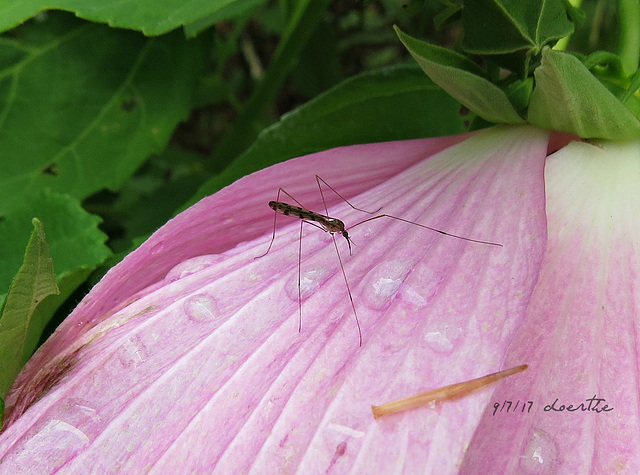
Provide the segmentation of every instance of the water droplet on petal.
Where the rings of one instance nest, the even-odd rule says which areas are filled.
[[[532,429],[528,442],[525,447],[523,454],[520,458],[520,468],[524,471],[521,473],[534,474],[556,473],[557,463],[557,447],[551,436],[545,431],[538,429]]]
[[[67,423],[81,430],[88,437],[92,439],[102,432],[109,421],[103,417],[97,408],[101,404],[97,401],[91,401],[86,399],[71,397],[60,401],[56,410],[56,416]]]
[[[2,473],[55,473],[63,462],[72,457],[90,443],[89,437],[76,427],[66,422],[56,419],[48,421],[38,432],[25,442],[18,442],[16,448],[2,458],[1,469]]]
[[[172,268],[166,275],[164,279],[164,283],[167,284],[178,280],[198,272],[219,262],[225,259],[224,257],[218,254],[213,254],[209,255],[204,255],[185,260]]]
[[[91,441],[84,432],[66,422],[59,420],[51,420],[33,437],[32,437],[27,445],[31,448],[35,449],[34,454],[41,453],[46,448],[56,448],[65,450],[74,449],[80,449]]]
[[[428,302],[423,296],[412,287],[405,283],[405,285],[401,288],[400,295],[403,301],[408,303],[416,307],[420,308],[426,306]]]
[[[438,321],[428,327],[423,339],[429,348],[435,352],[443,354],[451,354],[460,337],[462,330],[459,326],[451,325],[449,322]]]
[[[379,264],[369,271],[363,280],[364,290],[363,295],[365,304],[372,309],[381,310],[387,308],[392,302],[404,280],[412,268],[412,264],[409,260],[399,259],[393,259]]]
[[[77,398],[72,398],[74,399],[70,399],[70,408],[76,413],[81,415],[82,419],[88,419],[94,422],[100,422],[101,418],[95,408],[92,407],[91,403],[85,400]]]
[[[148,352],[146,347],[138,336],[132,336],[124,341],[118,353],[118,358],[121,364],[126,368],[130,368],[138,366],[146,361],[148,357]]]
[[[429,332],[425,335],[424,340],[430,348],[439,353],[449,354],[453,348],[452,342],[443,334],[439,332]]]
[[[220,316],[216,299],[213,297],[204,293],[200,293],[187,298],[184,304],[184,311],[189,318],[190,319],[196,322],[211,322],[217,320]]]
[[[153,255],[157,255],[163,253],[165,250],[166,246],[164,241],[161,241],[156,243],[148,250],[149,254]]]
[[[328,428],[338,432],[344,435],[355,438],[361,438],[366,434],[360,430],[354,429],[350,427],[341,424],[331,423],[327,425],[327,429]]]
[[[318,265],[316,265],[302,270],[300,276],[300,287],[302,300],[314,293],[329,277],[331,273],[327,267]],[[295,271],[285,286],[285,290],[288,296],[294,301],[298,301],[298,275]]]

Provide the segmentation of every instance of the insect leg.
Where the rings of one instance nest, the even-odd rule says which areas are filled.
[[[278,213],[274,210],[274,222],[273,227],[272,238],[266,252],[260,255],[255,257],[255,259],[263,257],[268,254],[272,246],[275,239],[276,227],[276,222]],[[294,201],[303,208],[305,208],[300,202],[285,190],[280,187],[277,194],[276,201],[280,201],[280,193],[282,192]]]
[[[348,292],[349,297],[354,314],[358,330],[359,336],[359,346],[362,346],[362,336],[361,329],[355,305],[352,296],[349,285],[344,268],[340,253],[339,252],[335,237],[332,233],[331,236],[334,244],[339,261],[341,269],[345,282]]]
[[[298,264],[298,290],[299,312],[299,334],[301,331],[301,321],[302,317],[301,304],[301,258],[302,244],[303,228],[304,220],[301,220],[300,225],[299,243]]]
[[[359,345],[362,346],[362,335],[361,328],[355,305],[352,296],[343,263],[334,234],[330,233],[337,255],[342,273],[348,293],[358,330],[359,338]],[[299,237],[298,272],[298,289],[299,311],[299,333],[301,330],[301,321],[302,317],[301,302],[301,252],[302,248],[303,224],[307,223],[322,229],[317,223],[305,220],[301,220],[301,225]]]
[[[325,209],[325,211],[328,215],[328,211],[322,188],[320,182],[321,182],[334,192],[334,193],[349,205],[352,209],[369,214],[373,214],[378,212],[383,207],[381,207],[374,211],[368,211],[358,208],[353,205],[347,200],[330,185],[323,179],[319,175],[315,175],[316,180],[319,188]]]
[[[278,199],[275,201],[279,201],[279,196],[280,191],[281,191],[294,201],[301,207],[305,209],[309,209],[306,207],[301,203],[294,197],[285,190],[283,188],[279,188],[278,197]]]
[[[386,217],[394,219],[418,226],[441,234],[463,240],[471,242],[496,246],[503,247],[502,244],[486,241],[473,239],[450,233],[431,227],[418,223],[402,218],[386,214],[376,216],[372,217],[359,222],[351,226],[349,229],[351,229],[362,224],[379,218]]]
[[[263,257],[268,254],[273,244],[275,238],[276,228],[277,212],[274,211],[274,216],[273,227],[272,238],[266,252],[258,256],[254,257],[254,259],[257,259]],[[282,189],[283,188],[279,188],[277,195],[276,201],[279,201],[280,193],[282,190],[285,194],[287,192]]]

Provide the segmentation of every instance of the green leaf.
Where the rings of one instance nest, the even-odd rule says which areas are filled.
[[[101,219],[84,211],[77,200],[67,195],[55,193],[45,189],[33,195],[28,196],[25,200],[4,215],[0,223],[0,260],[3,264],[0,268],[0,302],[4,299],[13,278],[21,265],[21,257],[30,234],[32,217],[36,216],[46,226],[51,255],[56,264],[57,277],[62,297],[74,290],[81,281],[81,277],[85,276],[108,258],[112,252],[104,245],[107,238],[98,228]],[[48,299],[48,303],[60,304],[56,297]]]
[[[227,0],[226,2],[208,2],[207,7],[216,6],[216,10],[195,20],[184,26],[185,34],[188,38],[192,38],[213,24],[226,20],[236,18],[244,15],[267,1],[265,0],[239,0],[231,1]]]
[[[464,38],[462,47],[469,53],[489,55],[499,64],[519,73],[525,78],[528,74],[528,69],[531,58],[539,54],[545,45],[573,33],[574,27],[569,19],[565,5],[561,0],[531,0],[514,2],[513,0],[473,0],[464,2],[463,15]]]
[[[3,370],[0,374],[0,396],[5,397],[13,381],[24,364],[35,349],[42,330],[45,324],[38,310],[39,305],[47,296],[59,294],[52,260],[50,255],[43,224],[35,217],[32,222],[34,227],[25,252],[23,263],[12,284],[0,317],[0,359],[3,363]]]
[[[202,165],[202,157],[177,147],[170,146],[162,154],[153,157],[145,163],[138,173],[131,178],[122,188],[113,202],[106,206],[100,203],[95,203],[99,197],[85,201],[85,207],[91,211],[95,208],[104,219],[103,229],[116,229],[119,231],[109,240],[110,247],[116,251],[129,248],[133,239],[139,236],[151,234],[171,218],[177,206],[190,198],[206,180],[210,174],[206,173]]]
[[[604,51],[598,51],[591,54],[584,59],[580,58],[585,67],[591,71],[595,70],[599,75],[622,80],[626,79],[621,60],[617,55]]]
[[[247,0],[194,0],[187,2],[180,0],[165,0],[161,1],[149,0],[96,1],[92,0],[61,0],[50,2],[39,0],[0,0],[0,31],[5,31],[44,11],[57,9],[73,12],[77,17],[107,24],[114,27],[133,29],[142,31],[147,36],[160,35],[179,27],[196,22],[205,17],[216,15],[223,18],[243,11],[251,2]]]
[[[619,35],[617,50],[620,56],[622,66],[627,76],[634,74],[638,69],[638,57],[640,53],[640,23],[640,3],[636,0],[622,0],[618,2],[618,26],[617,30]]]
[[[296,2],[294,10],[266,72],[248,100],[243,106],[233,128],[221,141],[217,146],[214,158],[221,159],[236,156],[250,146],[261,128],[258,124],[264,120],[265,114],[272,105],[285,80],[297,63],[299,55],[315,30],[327,7],[329,0],[301,0]]]
[[[599,82],[579,60],[570,54],[545,48],[543,52],[541,66],[534,71],[536,86],[532,94],[529,109],[529,122],[541,127],[575,134],[583,138],[596,138],[618,140],[637,139],[640,135],[640,123],[627,107]]]
[[[460,18],[463,7],[462,4],[455,1],[441,0],[441,3],[443,3],[443,7],[441,11],[433,18],[434,25],[438,31],[442,30],[446,27],[452,24]]]
[[[79,21],[66,14],[57,13],[41,23],[32,22],[0,40],[0,192],[0,214],[43,187],[64,192],[81,199],[104,188],[117,190],[150,154],[163,150],[178,122],[189,114],[192,101],[191,97],[198,73],[200,43],[188,42],[178,33],[148,40],[139,34]]]
[[[622,102],[627,103],[631,97],[635,97],[636,92],[640,89],[640,68],[633,76],[630,82],[621,99]]]
[[[218,190],[245,175],[276,163],[295,157],[335,147],[356,144],[448,135],[466,132],[465,123],[467,118],[460,115],[460,105],[431,81],[416,67],[401,66],[362,74],[347,80],[283,117],[280,121],[262,132],[252,146],[220,174],[205,184],[191,201],[191,203]]]
[[[429,44],[406,35],[396,27],[396,31],[400,39],[423,70],[432,80],[453,97],[474,112],[489,122],[519,124],[524,122],[520,117],[504,92],[485,78],[484,71],[474,63],[459,54],[447,49]]]
[[[340,46],[332,27],[325,23],[320,23],[314,34],[309,40],[305,48],[301,53],[296,68],[292,72],[291,81],[299,91],[307,97],[314,97],[336,85],[345,78],[342,72]]]

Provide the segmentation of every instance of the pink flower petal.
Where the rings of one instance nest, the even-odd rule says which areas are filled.
[[[99,322],[157,288],[164,286],[167,273],[186,260],[184,273],[195,272],[201,267],[222,259],[221,254],[240,243],[270,233],[273,223],[273,214],[267,205],[268,201],[275,199],[278,187],[284,187],[309,206],[321,209],[322,203],[314,183],[314,173],[321,173],[324,178],[336,186],[347,199],[391,177],[415,163],[467,138],[470,133],[457,136],[345,147],[317,153],[276,165],[241,179],[217,193],[202,200],[167,223],[117,266],[109,271],[82,301],[55,333],[29,361],[18,377],[14,387],[26,386],[27,382],[44,380],[45,389],[51,376],[37,376],[54,355],[62,353],[72,346],[82,332],[90,331]],[[12,409],[15,392],[7,397],[8,409],[4,422],[9,422],[22,413],[23,407]],[[328,206],[341,200],[335,196],[327,195]],[[41,393],[32,387],[28,390],[37,400]],[[21,398],[23,403],[30,404],[29,398]],[[199,256],[204,257],[188,261]]]
[[[428,465],[444,473],[456,470],[492,392],[487,389],[459,401],[374,420],[370,406],[429,389],[481,376],[501,369],[507,346],[523,320],[538,273],[546,240],[542,172],[549,136],[533,127],[499,127],[481,132],[429,158],[430,153],[461,139],[414,141],[345,148],[304,157],[247,177],[175,218],[105,277],[29,364],[8,397],[11,424],[0,437],[0,455],[7,470],[26,465],[39,472],[83,469],[133,471],[154,469],[159,472],[213,470],[232,473],[273,471],[385,473],[398,470],[411,473]],[[362,328],[363,346],[359,347],[356,323],[330,236],[312,227],[305,229],[301,269],[303,276],[302,333],[298,333],[298,269],[299,221],[282,216],[273,249],[261,259],[270,241],[272,216],[265,204],[281,185],[308,207],[323,212],[318,198],[313,199],[316,172],[358,207],[388,213],[471,238],[504,243],[503,248],[462,241],[386,217],[352,228],[353,256],[349,256],[344,242],[338,242]],[[368,217],[327,193],[330,215],[352,225]],[[51,389],[37,403],[29,405],[47,389]]]
[[[640,289],[637,272],[640,265],[640,229],[637,212],[640,195],[640,141],[625,144],[573,142],[549,158],[545,169],[549,242],[541,273],[525,322],[511,346],[506,364],[526,361],[530,368],[517,380],[506,380],[491,399],[501,405],[505,400],[532,402],[530,411],[497,412],[494,417],[492,408],[486,412],[467,453],[462,473],[640,473],[640,423],[638,399],[638,338],[637,317],[640,313]]]

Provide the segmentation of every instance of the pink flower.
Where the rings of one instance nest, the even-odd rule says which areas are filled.
[[[34,473],[97,471],[174,471],[341,473],[439,472],[533,472],[623,471],[637,469],[637,378],[634,318],[637,311],[637,230],[628,204],[637,202],[637,145],[571,143],[546,160],[546,216],[544,167],[550,136],[538,128],[494,127],[473,135],[347,147],[302,157],[258,172],[207,198],[175,218],[106,275],[25,367],[8,396],[7,426],[0,436],[0,474],[28,466]],[[270,244],[273,216],[267,205],[281,186],[307,207],[325,214],[313,175],[318,174],[357,207],[387,213],[470,238],[503,243],[502,248],[463,241],[385,217],[353,228],[353,256],[340,235],[338,244],[362,329],[363,346],[330,235],[307,225],[302,243],[302,328],[298,333],[298,271],[299,221],[281,215],[274,245],[266,256],[256,259]],[[460,400],[435,404],[375,420],[370,406],[521,364],[529,364],[529,370]],[[349,226],[368,218],[325,190],[329,213]],[[615,409],[607,412],[544,411],[545,404],[578,404],[595,395]],[[505,400],[534,401],[526,413],[494,409]]]
[[[490,399],[502,403],[506,400],[534,401],[532,411],[495,414],[490,409],[485,412],[470,443],[463,466],[463,472],[499,471],[505,473],[640,473],[638,388],[638,316],[640,312],[640,290],[638,278],[640,241],[636,208],[640,198],[640,141],[625,143],[603,141],[599,143],[572,142],[548,158],[545,170],[547,200],[548,244],[538,281],[524,321],[508,351],[505,366],[525,359],[530,369],[518,379],[504,380]]]

